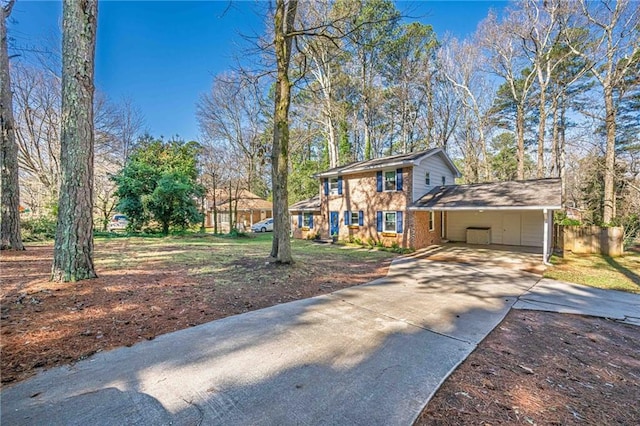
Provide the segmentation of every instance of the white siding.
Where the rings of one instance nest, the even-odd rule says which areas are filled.
[[[491,240],[492,244],[502,244],[502,214],[498,213],[494,211],[490,212],[486,211],[482,212],[474,211],[449,211],[447,214],[447,236],[450,241],[457,241],[466,242],[466,231],[467,227],[491,227]]]
[[[415,165],[413,171],[413,197],[412,201],[415,201],[427,193],[435,187],[442,185],[442,176],[445,176],[447,186],[448,185],[453,185],[455,181],[454,173],[438,153],[422,160],[420,163]],[[430,184],[428,187],[425,182],[425,175],[428,170],[430,174]]]
[[[538,211],[530,211],[522,212],[521,221],[522,226],[521,241],[521,245],[526,246],[543,247],[543,243],[544,237],[543,233],[544,217],[542,210]]]
[[[451,241],[466,241],[466,227],[491,227],[491,240],[492,244],[504,244],[503,239],[503,235],[505,215],[516,213],[520,214],[520,245],[524,246],[543,247],[543,216],[542,211],[497,211],[449,211],[447,214],[447,238]]]

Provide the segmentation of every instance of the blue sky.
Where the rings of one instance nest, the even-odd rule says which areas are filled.
[[[195,113],[195,105],[200,95],[209,89],[214,75],[231,69],[246,48],[246,42],[240,35],[250,36],[263,33],[264,27],[262,11],[265,4],[252,1],[100,1],[99,6],[98,36],[96,52],[96,87],[115,101],[127,96],[143,111],[147,128],[152,135],[169,137],[177,135],[187,140],[198,140],[199,134]],[[500,9],[506,4],[502,1],[400,1],[396,3],[400,11],[423,23],[432,25],[439,38],[448,32],[458,37],[464,37],[474,32],[478,23],[486,16],[489,8]],[[12,20],[9,24],[9,35],[18,47],[39,49],[59,43],[61,22],[61,2],[17,0],[12,13]]]

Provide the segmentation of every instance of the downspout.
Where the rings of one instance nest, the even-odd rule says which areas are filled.
[[[549,211],[545,208],[543,211],[544,218],[543,233],[543,264],[546,266],[554,266],[549,262],[550,254],[550,240],[551,242],[550,233],[551,228],[549,222]]]

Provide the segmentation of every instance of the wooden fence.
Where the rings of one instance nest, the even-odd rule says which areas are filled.
[[[594,253],[612,256],[619,256],[623,254],[623,237],[624,233],[622,227],[577,226],[561,226],[557,225],[555,234],[556,238],[556,247],[566,251],[585,254]]]

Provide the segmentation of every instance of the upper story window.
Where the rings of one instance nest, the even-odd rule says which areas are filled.
[[[339,194],[339,184],[337,176],[336,178],[329,178],[329,193],[332,194]]]
[[[397,174],[395,170],[391,171],[385,171],[384,174],[384,191],[395,191],[397,188],[396,177],[397,179]]]
[[[427,171],[425,174],[425,185],[429,186],[430,184],[431,186],[430,174],[431,173]]]
[[[442,176],[442,184],[443,186],[446,185],[446,177],[444,176]]]
[[[376,171],[376,191],[378,192],[403,191],[403,168],[399,168],[395,170],[381,171]]]

